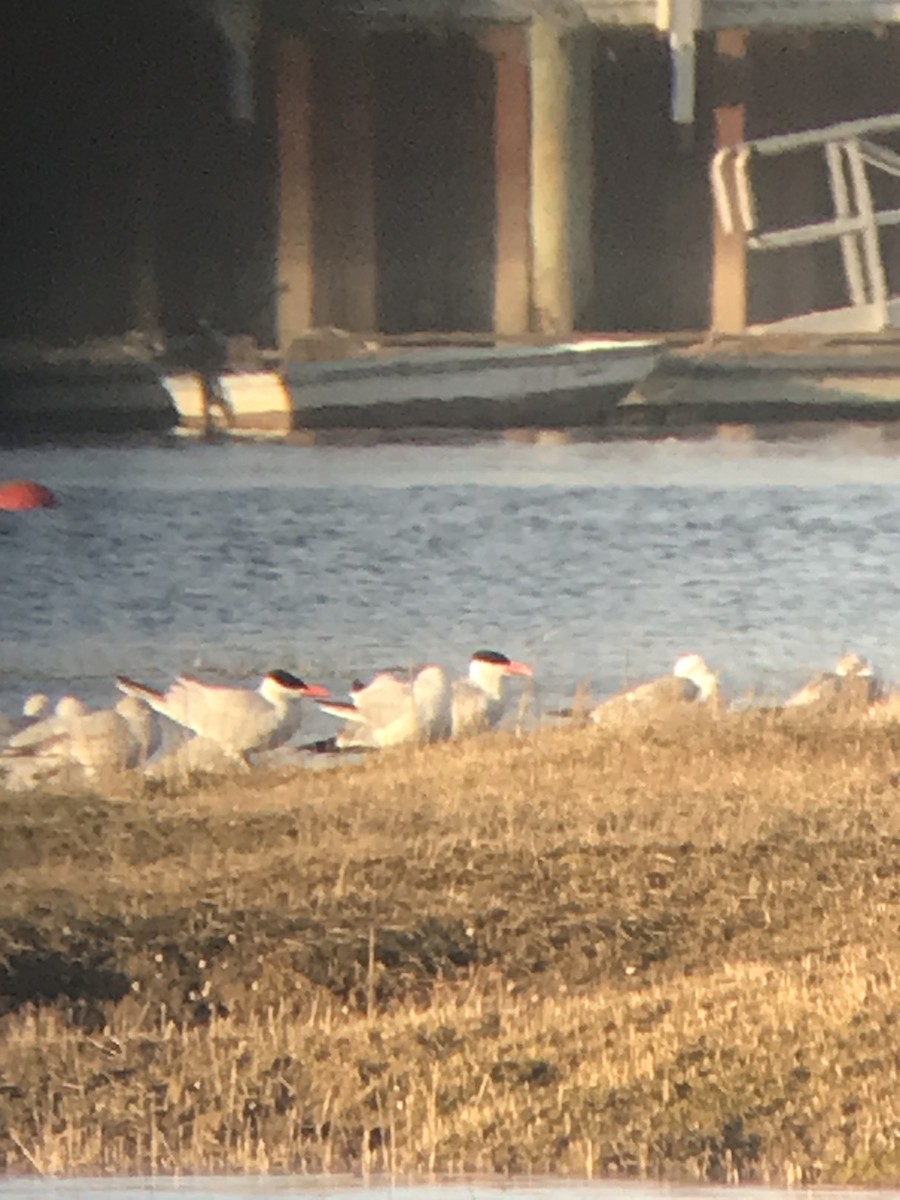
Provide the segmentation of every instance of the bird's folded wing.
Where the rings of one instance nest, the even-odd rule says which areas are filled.
[[[840,690],[841,677],[833,672],[822,672],[809,681],[785,701],[785,707],[804,706],[833,697]]]
[[[52,716],[32,723],[12,735],[7,744],[7,748],[11,750],[24,749],[40,745],[49,739],[58,735],[64,731],[64,722],[57,716]]]
[[[481,687],[467,679],[463,678],[452,681],[452,728],[454,736],[480,731],[488,725],[489,698]]]
[[[411,684],[384,672],[378,675],[368,686],[354,693],[353,702],[355,707],[369,725],[378,728],[386,727],[414,711]]]
[[[672,675],[666,675],[618,693],[603,701],[594,708],[591,717],[596,722],[614,722],[620,720],[640,720],[662,714],[688,701],[696,700],[701,689],[691,680]]]
[[[173,712],[178,712],[190,720],[192,715],[207,714],[225,714],[249,718],[266,714],[272,711],[272,705],[257,692],[225,685],[208,685],[189,676],[182,676],[175,681],[166,694],[166,698]]]
[[[70,738],[68,732],[61,730],[53,734],[48,734],[43,738],[14,746],[10,743],[0,751],[0,759],[35,758],[47,755],[54,756],[70,744]]]
[[[327,713],[354,723],[364,723],[366,719],[353,702],[345,701],[330,700],[317,702],[320,710]]]

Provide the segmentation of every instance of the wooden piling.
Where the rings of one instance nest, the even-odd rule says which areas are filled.
[[[713,331],[720,333],[742,333],[747,323],[747,249],[745,232],[740,229],[726,231],[716,216],[714,220],[711,322]],[[723,30],[716,35],[715,87],[716,91],[714,118],[717,151],[738,145],[745,140],[746,100],[746,70],[747,36],[744,30]]]

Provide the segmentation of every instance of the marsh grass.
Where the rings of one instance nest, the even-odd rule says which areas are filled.
[[[8,796],[0,804],[0,1155],[7,1171],[51,1173],[215,1171],[522,1172],[736,1181],[888,1183],[900,1178],[900,813],[894,772],[900,755],[900,727],[747,713],[622,733],[579,727],[387,753],[337,771],[279,774],[180,790],[158,784],[109,796]]]

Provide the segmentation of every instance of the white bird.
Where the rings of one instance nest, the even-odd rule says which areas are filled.
[[[454,680],[452,691],[452,736],[456,738],[493,729],[498,725],[505,711],[507,702],[506,679],[511,676],[533,678],[534,672],[530,665],[510,658],[502,653],[490,650],[480,650],[471,656],[467,678]]]
[[[837,704],[843,707],[865,708],[884,698],[884,686],[876,674],[872,665],[866,658],[851,652],[838,659],[833,671],[821,672],[787,699],[784,707],[829,706]]]
[[[50,702],[48,697],[45,693],[37,692],[27,696],[22,707],[22,716],[27,719],[31,720],[35,720],[43,716],[49,707]]]
[[[58,700],[51,714],[31,720],[21,726],[10,738],[7,744],[6,750],[18,750],[41,744],[63,731],[70,720],[85,715],[88,710],[85,704],[77,697],[70,695],[65,695]],[[40,707],[41,714],[46,710],[46,704]]]
[[[57,705],[53,716],[35,724],[14,736],[0,757],[8,770],[17,773],[19,786],[29,777],[35,782],[63,773],[70,777],[92,779],[108,773],[118,773],[143,764],[149,752],[153,736],[153,715],[144,703],[134,698],[124,697],[114,708],[89,711],[76,697],[64,697]]]
[[[49,697],[43,693],[33,693],[26,697],[21,710],[21,715],[17,717],[10,717],[0,712],[0,745],[4,745],[12,736],[33,724],[44,715],[49,707]]]
[[[332,715],[344,718],[347,723],[336,737],[338,747],[382,748],[407,743],[428,743],[449,737],[451,730],[451,692],[448,678],[442,667],[430,664],[408,672],[388,670],[380,672],[367,684],[357,682],[351,690],[351,699],[345,702],[330,700],[319,703],[320,709]]]
[[[616,694],[595,707],[589,716],[595,723],[602,724],[671,715],[692,704],[706,704],[718,699],[719,691],[718,678],[698,653],[682,655],[675,663],[671,673]]]
[[[147,763],[144,774],[151,779],[159,779],[181,786],[195,776],[215,776],[233,773],[235,761],[219,744],[204,737],[194,736],[181,729],[183,735]]]
[[[330,693],[326,687],[308,684],[285,670],[273,670],[268,673],[255,690],[232,686],[207,683],[186,675],[179,676],[165,693],[122,676],[117,677],[116,684],[125,694],[141,699],[157,712],[200,737],[216,743],[232,758],[247,764],[247,755],[255,751],[274,749],[288,742],[301,726],[301,699],[327,697]]]

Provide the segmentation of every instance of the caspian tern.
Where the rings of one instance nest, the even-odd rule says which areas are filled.
[[[864,708],[885,698],[884,683],[877,677],[871,662],[856,653],[847,653],[838,660],[833,671],[820,673],[791,696],[785,703],[785,707],[823,706],[837,704],[843,707]]]
[[[207,683],[186,675],[179,676],[165,693],[122,676],[117,677],[116,684],[121,691],[144,701],[155,711],[196,734],[218,744],[229,756],[246,764],[248,753],[273,749],[287,743],[299,729],[301,721],[300,701],[305,698],[323,698],[331,695],[326,687],[308,684],[285,670],[272,670],[265,676],[256,690],[232,686]]]
[[[680,657],[675,663],[671,673],[619,693],[596,706],[590,714],[592,721],[602,724],[671,715],[691,704],[705,704],[718,699],[719,693],[718,677],[699,654],[692,653]]]
[[[114,708],[90,711],[76,697],[64,697],[57,705],[53,716],[22,731],[12,738],[0,757],[6,769],[18,774],[17,782],[20,787],[27,778],[34,782],[62,773],[74,779],[83,778],[91,779],[109,773],[122,772],[142,764],[150,749],[153,733],[153,715],[145,704],[136,698],[123,697]]]
[[[510,659],[507,655],[491,650],[480,650],[471,656],[467,678],[454,680],[452,688],[452,736],[456,738],[493,729],[498,725],[505,711],[507,702],[505,680],[512,675],[533,678],[534,670],[529,664]]]
[[[440,666],[430,664],[410,672],[381,671],[367,684],[357,683],[351,690],[351,700],[346,702],[329,700],[318,704],[327,713],[344,718],[347,723],[337,736],[336,743],[341,748],[381,748],[407,743],[428,743],[448,737],[451,731],[451,689],[446,673]]]

